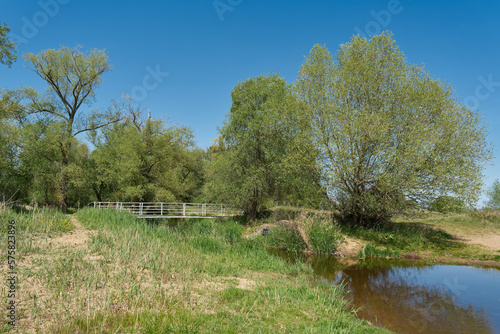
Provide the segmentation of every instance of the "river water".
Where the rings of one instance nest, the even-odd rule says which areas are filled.
[[[342,284],[348,292],[347,296],[358,316],[380,326],[385,327],[400,333],[500,333],[500,270],[491,268],[439,264],[431,265],[420,262],[382,259],[369,259],[348,265],[339,263],[334,257],[318,256],[296,256],[280,254],[291,260],[300,260],[310,263],[318,278],[332,284]]]

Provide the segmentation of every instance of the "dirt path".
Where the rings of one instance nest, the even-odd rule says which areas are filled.
[[[477,244],[489,249],[493,250],[500,251],[500,235],[496,234],[491,234],[487,235],[475,235],[459,236],[464,239],[464,241],[470,244]]]
[[[55,298],[52,291],[48,286],[47,277],[56,274],[47,274],[47,272],[54,272],[53,264],[68,254],[68,250],[88,252],[87,246],[91,236],[97,234],[97,231],[91,230],[86,230],[84,226],[80,223],[75,215],[70,215],[70,221],[74,228],[73,230],[52,238],[48,237],[43,238],[39,237],[32,237],[33,244],[36,244],[36,250],[24,258],[18,265],[23,270],[19,274],[20,279],[19,286],[18,304],[21,309],[29,310],[17,319],[17,333],[35,332],[39,331],[44,332],[49,332],[49,328],[57,322],[57,318],[52,317],[44,311],[37,308],[37,305],[50,304]],[[85,257],[90,258],[90,254]]]
[[[48,240],[50,243],[57,248],[61,248],[70,246],[77,247],[84,247],[89,239],[91,235],[95,235],[96,231],[86,230],[81,223],[80,223],[75,215],[70,216],[71,223],[75,228],[74,230],[57,237]]]

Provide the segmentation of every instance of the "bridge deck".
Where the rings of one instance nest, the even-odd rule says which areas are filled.
[[[93,202],[91,205],[95,208],[102,208],[115,209],[121,211],[125,211],[135,215],[139,218],[212,218],[233,216],[242,214],[241,210],[235,209],[222,204],[200,203],[174,203],[152,202]]]

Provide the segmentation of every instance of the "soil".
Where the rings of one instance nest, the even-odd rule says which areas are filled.
[[[474,235],[462,236],[463,240],[468,243],[473,244],[477,244],[491,250],[500,251],[500,235],[496,234],[491,234],[489,235]]]
[[[353,258],[357,256],[363,247],[365,247],[365,244],[358,240],[352,239],[354,238],[344,237],[344,241],[340,244],[336,252],[336,255],[343,257]]]

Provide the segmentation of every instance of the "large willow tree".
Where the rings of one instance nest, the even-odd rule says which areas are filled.
[[[422,67],[409,64],[388,32],[368,39],[355,37],[347,44],[341,46],[334,59],[325,46],[315,45],[301,67],[295,88],[300,98],[306,102],[314,128],[313,137],[321,151],[319,160],[329,194],[345,221],[353,225],[361,226],[386,220],[406,207],[408,203],[425,203],[440,195],[452,194],[471,204],[477,200],[481,190],[483,165],[492,157],[491,149],[486,140],[485,126],[479,114],[460,103],[449,85],[433,78]]]
[[[38,121],[42,119],[44,123],[51,124],[58,127],[59,133],[53,146],[59,151],[56,159],[44,155],[48,160],[55,164],[59,165],[58,182],[58,200],[61,211],[67,212],[68,187],[71,177],[68,168],[73,150],[76,136],[82,133],[96,130],[120,120],[120,111],[115,108],[111,108],[103,112],[87,108],[94,100],[96,90],[102,82],[102,75],[111,68],[104,50],[94,49],[87,53],[83,52],[79,47],[74,48],[62,47],[57,50],[51,49],[43,51],[37,54],[28,53],[24,57],[29,64],[29,68],[45,81],[48,87],[46,94],[42,95],[32,89],[23,89],[19,95],[21,97],[18,103],[23,105],[26,113],[26,121]],[[13,100],[15,94],[11,94]]]

